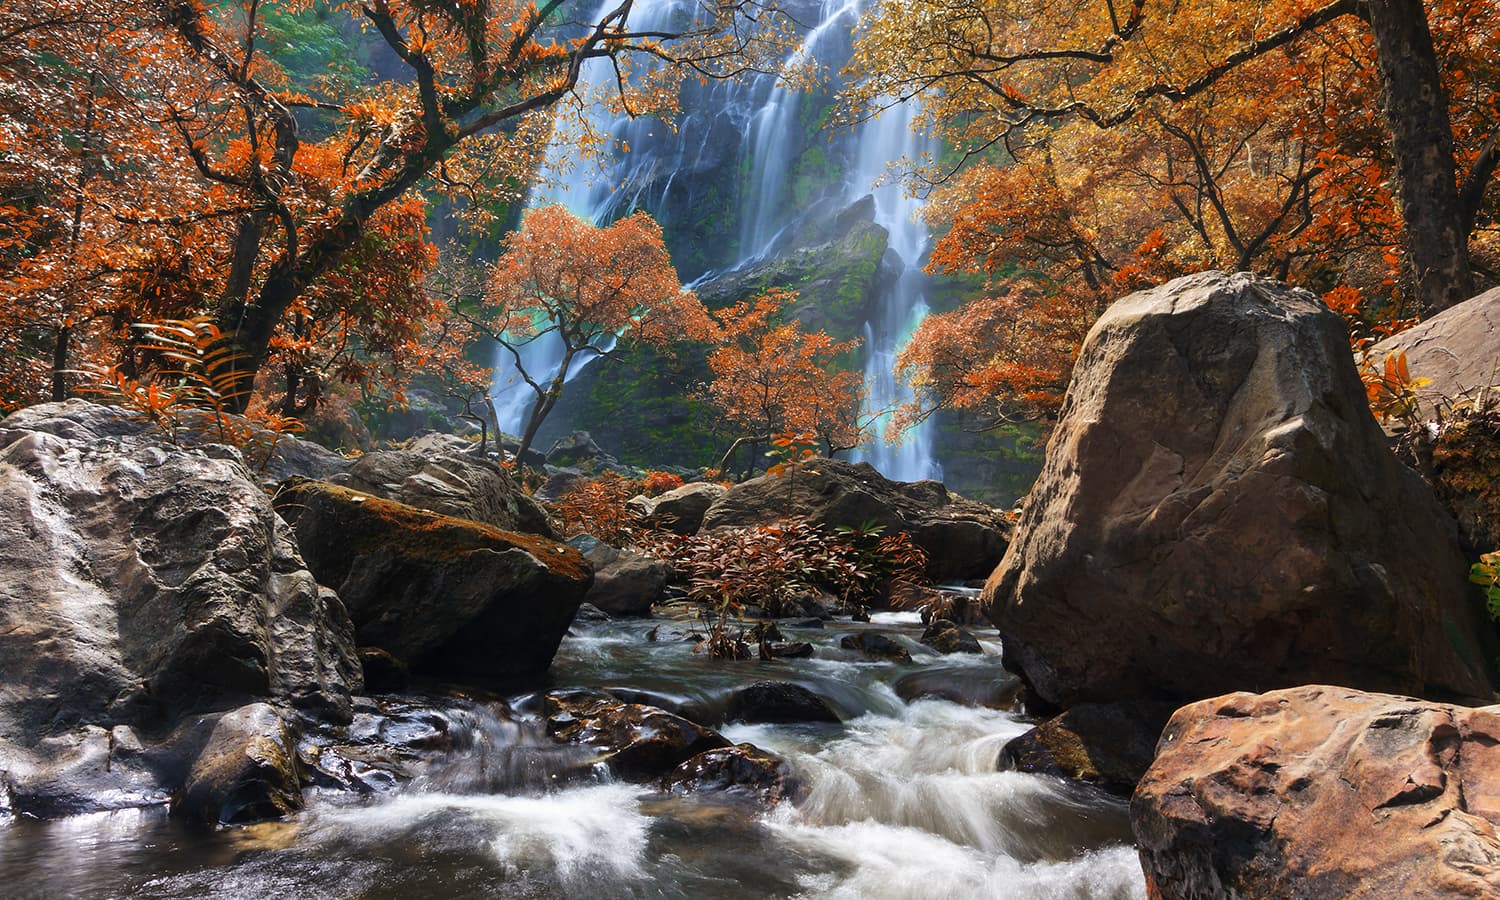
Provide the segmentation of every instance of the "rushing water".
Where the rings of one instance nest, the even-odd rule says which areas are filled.
[[[824,695],[847,718],[839,725],[730,725],[723,732],[733,741],[749,741],[783,755],[811,789],[801,805],[782,804],[768,813],[706,795],[684,798],[613,780],[580,751],[539,741],[527,722],[480,700],[412,701],[413,715],[383,723],[413,739],[439,715],[457,740],[410,784],[361,799],[342,793],[310,794],[308,809],[286,821],[204,833],[182,827],[159,810],[115,812],[50,822],[20,821],[0,829],[0,879],[6,897],[411,898],[415,897],[654,898],[1137,898],[1145,894],[1121,805],[1051,779],[995,770],[998,749],[1028,726],[1014,713],[927,699],[903,703],[891,685],[914,668],[978,685],[1006,680],[994,655],[934,657],[912,641],[920,626],[907,614],[877,614],[874,625],[788,630],[788,636],[815,643],[818,656],[807,660],[722,662],[695,655],[688,642],[644,638],[654,624],[666,633],[682,623],[636,620],[581,626],[564,643],[551,674],[556,686],[627,688],[712,715],[734,687],[765,679],[793,680]],[[918,659],[914,665],[868,662],[836,647],[839,635],[863,626],[899,634]]]

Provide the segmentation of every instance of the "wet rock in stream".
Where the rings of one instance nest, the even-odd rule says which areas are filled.
[[[691,794],[707,791],[722,792],[734,795],[747,795],[768,806],[787,800],[797,804],[807,795],[807,788],[782,758],[747,743],[742,743],[734,746],[710,750],[693,757],[680,765],[663,780],[664,789],[674,793]]]
[[[779,723],[812,722],[839,723],[840,716],[825,699],[804,686],[788,682],[763,681],[738,690],[729,699],[726,712],[726,722]]]
[[[876,632],[863,632],[856,634],[845,635],[841,638],[839,646],[844,649],[856,651],[871,660],[909,663],[913,661],[906,648],[892,638]]]
[[[613,773],[624,779],[640,781],[660,777],[691,757],[708,750],[731,746],[722,735],[682,717],[654,707],[621,702],[607,693],[585,690],[548,692],[542,699],[542,711],[548,736],[565,743],[595,748]]]

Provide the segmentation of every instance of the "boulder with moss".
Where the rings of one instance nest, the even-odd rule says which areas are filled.
[[[418,443],[409,448],[368,453],[355,462],[343,482],[346,486],[388,499],[446,515],[467,519],[508,531],[520,531],[556,537],[544,509],[521,489],[503,468],[495,463],[452,447],[428,448]]]
[[[303,555],[319,583],[336,587],[354,623],[359,645],[384,648],[416,673],[524,681],[543,675],[591,583],[593,569],[575,548],[537,535],[502,530],[473,521],[443,515],[332,484],[293,479],[277,493],[276,508],[292,526]]]

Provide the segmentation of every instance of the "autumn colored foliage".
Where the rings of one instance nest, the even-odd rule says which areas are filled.
[[[494,266],[483,312],[472,321],[509,352],[518,374],[535,396],[516,456],[524,456],[544,420],[555,405],[576,362],[608,355],[622,342],[663,346],[682,341],[707,340],[714,329],[706,311],[694,293],[683,289],[663,243],[661,229],[649,215],[641,212],[601,228],[590,225],[559,205],[528,211],[521,227],[507,237],[501,257]],[[554,372],[530,372],[519,349],[536,340],[552,340],[561,346],[560,362]]]
[[[1367,315],[1404,317],[1469,296],[1472,270],[1494,280],[1500,240],[1492,180],[1500,129],[1500,7],[1485,0],[1306,2],[1302,0],[1125,4],[992,0],[958,3],[918,0],[867,15],[848,77],[844,117],[870,116],[897,97],[920,96],[924,105],[919,127],[933,129],[949,150],[912,173],[917,184],[934,188],[927,216],[942,233],[930,260],[932,272],[978,275],[988,284],[985,299],[924,326],[900,362],[922,395],[906,421],[943,406],[973,410],[989,422],[999,413],[1044,413],[1066,379],[1070,358],[1097,311],[1120,294],[1187,272],[1210,268],[1262,271],[1324,293],[1342,286],[1357,291]],[[1402,72],[1382,67],[1396,57],[1408,60]],[[1446,92],[1447,108],[1421,104]]]
[[[677,78],[729,76],[781,52],[785,24],[750,1],[699,5],[665,29],[638,30],[628,2],[579,27],[560,1],[500,0],[477,4],[379,0],[314,4],[307,0],[149,0],[18,0],[0,5],[0,408],[66,395],[75,387],[68,373],[87,363],[107,365],[127,358],[135,323],[208,316],[239,347],[235,364],[249,375],[274,367],[287,413],[308,411],[329,381],[370,384],[398,399],[402,374],[432,361],[433,347],[422,345],[448,311],[422,288],[434,256],[425,234],[429,198],[447,196],[465,219],[482,226],[529,184],[554,127],[554,108],[575,90],[584,61],[610,58],[627,77],[637,56],[651,71],[618,84],[612,102],[643,113],[671,103]],[[283,31],[292,27],[325,29],[323,57]],[[362,70],[347,56],[378,54],[391,63]]]
[[[797,298],[795,292],[776,289],[750,300],[742,301],[714,314],[719,324],[718,344],[707,357],[714,376],[707,389],[708,397],[745,442],[766,443],[779,434],[811,435],[830,454],[859,445],[867,436],[858,416],[864,383],[858,372],[838,370],[837,362],[858,347],[858,340],[838,342],[823,331],[807,332],[798,321],[781,317]]]

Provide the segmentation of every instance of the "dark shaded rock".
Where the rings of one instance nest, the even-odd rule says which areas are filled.
[[[1119,796],[1128,797],[1154,758],[1157,739],[1176,706],[1160,703],[1124,703],[1120,704],[1080,704],[1009,741],[1001,751],[1000,767],[1028,773],[1055,776],[1088,783]]]
[[[303,807],[295,733],[273,707],[259,702],[222,715],[188,775],[180,796],[174,804],[174,812],[207,825],[231,825],[280,818]]]
[[[816,526],[857,528],[871,523],[885,527],[888,533],[905,532],[928,554],[928,574],[936,580],[958,580],[982,576],[993,569],[1005,552],[1010,527],[1001,514],[990,508],[949,494],[940,483],[931,481],[907,483],[887,480],[868,464],[819,459],[798,465],[782,475],[758,477],[734,486],[711,506],[703,518],[702,529],[766,524],[795,515],[804,516]]]
[[[1500,547],[1500,407],[1482,410],[1466,409],[1452,411],[1441,421],[1402,435],[1397,451],[1432,487],[1439,501],[1458,523],[1461,548],[1472,557]]]
[[[1160,738],[1156,756],[1131,801],[1131,818],[1150,895],[1175,898],[1490,897],[1500,895],[1500,716],[1495,708],[1473,709],[1325,686],[1305,686],[1258,695],[1238,693],[1194,703],[1175,712]]]
[[[365,690],[373,694],[403,692],[409,687],[410,673],[406,664],[384,649],[377,647],[359,647],[358,655],[362,670]]]
[[[588,472],[597,472],[617,467],[619,462],[599,446],[587,431],[575,431],[556,441],[546,454],[547,465],[562,468],[575,468]]]
[[[591,568],[575,549],[539,536],[503,531],[468,520],[444,516],[345,488],[316,482],[292,481],[277,494],[276,507],[292,525],[305,558],[320,583],[338,587],[362,645],[381,646],[418,673],[524,680],[540,676],[547,668],[592,579]]]
[[[334,595],[320,590],[298,553],[291,534],[235,453],[162,446],[155,430],[118,409],[73,401],[34,407],[0,422],[0,673],[0,770],[23,811],[42,816],[149,802],[176,786],[186,767],[134,768],[116,748],[153,749],[140,735],[165,733],[184,717],[268,699],[333,722],[346,721],[359,677],[348,616]]]
[[[706,482],[691,482],[652,498],[638,495],[627,502],[627,506],[652,525],[678,534],[688,535],[697,533],[705,514],[712,504],[729,490],[718,484]]]
[[[591,691],[548,692],[543,698],[543,711],[548,735],[559,742],[593,747],[616,775],[627,780],[642,781],[662,777],[685,761],[705,751],[730,746],[729,742],[717,733],[684,718],[654,707],[625,703],[606,693]]]
[[[730,696],[726,711],[726,721],[760,723],[841,722],[839,715],[825,699],[804,686],[788,682],[765,681],[756,683],[736,691]]]
[[[768,641],[762,645],[762,658],[779,659],[804,658],[811,658],[814,654],[814,647],[811,643],[792,641]]]
[[[680,794],[692,794],[708,791],[751,796],[760,803],[769,806],[786,800],[796,804],[806,796],[806,787],[782,758],[747,743],[742,743],[735,746],[710,750],[693,757],[676,768],[664,780],[664,789]]]
[[[1010,666],[1021,672],[1040,700],[1060,706],[1151,696],[1191,699],[1238,688],[1328,681],[1373,689],[1479,698],[1491,696],[1452,522],[1419,478],[1395,459],[1373,418],[1350,356],[1345,323],[1314,296],[1253,275],[1207,272],[1118,300],[1095,325],[1083,347],[1041,477],[1030,495],[1009,553],[984,590]]]
[[[653,604],[663,596],[670,571],[666,563],[654,558],[610,546],[589,535],[579,535],[568,542],[578,548],[594,568],[594,581],[585,597],[587,603],[613,616],[648,616]]]
[[[590,480],[590,476],[580,470],[571,468],[558,468],[546,466],[547,480],[535,494],[538,499],[547,502],[554,502],[577,490]]]
[[[912,659],[907,649],[898,642],[882,634],[868,631],[842,636],[839,647],[859,652],[869,659],[881,661],[890,661],[910,663]]]
[[[982,653],[983,649],[976,637],[947,619],[938,619],[931,622],[922,634],[920,642],[942,654],[963,653]]]
[[[587,603],[583,603],[574,615],[574,622],[586,622],[593,623],[606,622],[612,618],[610,614]]]
[[[409,449],[372,452],[364,455],[351,467],[345,486],[391,500],[446,515],[475,521],[506,531],[517,531],[556,537],[546,513],[536,501],[522,491],[502,468],[493,462],[451,449],[427,448],[416,445]]]
[[[923,698],[941,699],[967,706],[1013,711],[1021,710],[1024,689],[1019,678],[1010,673],[969,666],[955,669],[934,666],[909,673],[896,681],[893,686],[897,696],[908,703]]]

